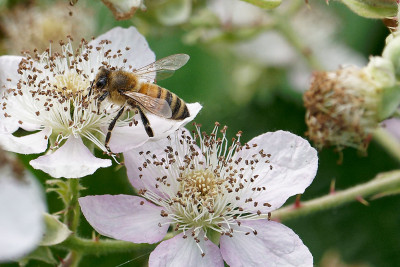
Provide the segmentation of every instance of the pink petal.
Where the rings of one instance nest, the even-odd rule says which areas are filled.
[[[92,53],[97,53],[96,48],[102,40],[108,40],[112,42],[109,44],[104,44],[104,52],[112,49],[110,55],[117,54],[117,50],[121,50],[122,56],[115,59],[110,60],[111,65],[121,67],[125,65],[127,69],[131,65],[133,69],[145,66],[155,61],[155,54],[149,47],[147,42],[143,35],[141,35],[135,27],[132,26],[127,28],[116,27],[106,33],[99,36],[94,40],[89,43],[89,45],[93,45]],[[97,60],[97,57],[94,56],[90,59],[98,61],[93,63],[95,74],[102,63]],[[122,63],[124,59],[128,59],[126,63]],[[125,50],[126,46],[130,48],[130,50]]]
[[[297,235],[289,228],[279,223],[265,220],[257,220],[255,221],[247,221],[242,223],[239,229],[246,232],[250,231],[251,233],[247,235],[237,232],[233,233],[233,237],[222,235],[220,241],[220,250],[223,257],[227,264],[232,267],[239,266],[295,266],[300,267],[313,266],[313,257],[308,249]],[[246,226],[256,230],[258,235],[254,235],[250,230],[246,229]]]
[[[52,131],[50,127],[48,127],[36,133],[27,135],[22,137],[15,137],[10,133],[6,133],[0,134],[0,144],[5,150],[17,153],[26,154],[34,154],[43,152],[47,149],[49,136],[51,135]]]
[[[75,138],[74,136],[70,136],[66,142],[59,148],[55,152],[48,155],[41,156],[34,160],[30,161],[31,166],[36,169],[40,169],[55,178],[65,177],[66,178],[78,178],[92,174],[100,167],[107,167],[111,166],[111,160],[96,158],[83,143],[81,138]]]
[[[126,165],[128,177],[132,185],[137,189],[145,189],[157,194],[162,198],[163,194],[155,185],[160,183],[156,181],[157,177],[167,176],[168,182],[171,186],[174,186],[176,182],[176,177],[171,177],[170,173],[162,166],[156,166],[153,164],[148,164],[148,167],[144,168],[143,165],[146,161],[146,159],[151,159],[154,154],[158,160],[166,157],[165,149],[169,146],[175,150],[182,145],[176,143],[182,134],[189,137],[191,136],[188,130],[182,128],[170,135],[170,139],[166,138],[154,141],[150,140],[141,146],[124,153],[125,167]],[[183,157],[182,153],[180,153],[179,157]],[[146,155],[149,150],[150,154]]]
[[[13,176],[12,171],[3,166],[0,173],[0,239],[0,262],[17,260],[32,251],[39,243],[43,235],[45,229],[43,214],[46,210],[44,195],[38,182],[30,175],[26,175],[22,180]]]
[[[158,242],[165,236],[169,226],[168,220],[160,215],[162,208],[155,205],[140,197],[125,195],[101,195],[97,196],[87,196],[78,199],[84,216],[96,231],[103,235],[117,239],[138,243],[154,243]]]
[[[168,266],[174,266],[179,267],[188,266],[205,267],[224,266],[224,264],[218,247],[210,241],[204,241],[204,239],[199,237],[200,242],[197,244],[190,235],[184,239],[183,237],[183,233],[182,233],[166,241],[161,242],[150,255],[149,260],[149,267]],[[198,246],[199,245],[205,254],[203,258],[202,253]]]
[[[11,56],[7,55],[5,56],[0,56],[0,92],[2,92],[6,87],[6,89],[11,88],[16,88],[17,83],[20,78],[20,76],[17,71],[19,66],[20,61],[24,58],[20,56]]]
[[[254,177],[254,175],[259,175],[247,190],[243,190],[241,198],[244,202],[245,199],[252,198],[254,202],[243,203],[243,207],[253,211],[261,211],[265,213],[279,208],[290,196],[303,193],[306,188],[310,185],[316,175],[318,164],[318,159],[316,150],[304,139],[291,133],[283,131],[275,132],[263,134],[249,141],[250,149],[243,149],[236,154],[236,159],[243,158],[237,169],[246,168],[246,170],[243,174],[245,178]],[[271,154],[271,156],[261,157],[258,163],[254,165],[255,169],[251,170],[250,166],[245,165],[247,160],[252,162],[254,153],[258,155],[261,148],[264,154]],[[257,191],[253,191],[252,188],[265,188],[265,190]],[[271,205],[271,207],[264,206],[265,201]],[[259,204],[255,207],[254,205],[255,201]],[[271,163],[265,163],[268,159]],[[254,148],[253,144],[258,144]]]
[[[385,120],[382,125],[384,128],[398,140],[400,140],[400,120],[396,118],[392,118],[392,119]]]

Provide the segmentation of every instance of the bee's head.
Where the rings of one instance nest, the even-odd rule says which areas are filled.
[[[102,66],[96,76],[94,83],[94,86],[99,90],[101,90],[105,88],[108,83],[110,71],[107,69],[103,67]]]

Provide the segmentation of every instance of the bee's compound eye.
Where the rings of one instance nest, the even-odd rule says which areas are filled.
[[[100,77],[96,83],[96,87],[100,89],[103,89],[106,85],[107,81],[105,77],[102,77],[101,79]]]

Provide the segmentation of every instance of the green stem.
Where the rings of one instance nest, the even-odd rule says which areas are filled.
[[[388,153],[400,162],[400,142],[392,135],[386,130],[382,128],[378,128],[374,133],[373,136],[374,140],[380,144],[387,152]]]
[[[80,209],[78,201],[78,199],[80,195],[79,191],[80,189],[79,179],[69,179],[68,181],[69,195],[69,203],[67,204],[66,211],[64,219],[65,224],[68,226],[71,231],[75,232],[79,224],[80,216]]]
[[[300,203],[302,205],[298,208],[291,206],[286,206],[272,213],[272,218],[278,219],[282,221],[293,219],[320,211],[337,207],[356,200],[361,197],[362,198],[400,187],[400,170],[393,171],[379,174],[373,180],[342,191],[336,191],[335,193]]]
[[[62,243],[56,247],[65,248],[70,250],[79,251],[80,253],[89,254],[102,255],[106,254],[115,253],[143,251],[149,251],[155,248],[156,244],[137,244],[130,242],[125,241],[109,240],[94,240],[82,238],[72,235],[66,240]]]
[[[71,231],[76,233],[79,224],[80,216],[80,209],[78,200],[80,195],[80,188],[79,179],[69,179],[67,183],[68,183],[68,190],[69,190],[68,194],[69,202],[67,203],[65,216],[64,221],[65,223]],[[68,264],[65,266],[73,267],[78,266],[80,261],[84,255],[83,251],[79,250],[71,249],[69,254],[65,261]]]

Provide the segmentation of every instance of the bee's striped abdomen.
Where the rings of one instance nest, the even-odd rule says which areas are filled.
[[[139,90],[139,93],[145,94],[149,96],[166,100],[171,109],[172,113],[172,115],[170,119],[178,120],[182,120],[190,116],[189,110],[188,110],[187,106],[183,100],[181,99],[175,94],[166,89],[154,84],[143,84]]]

